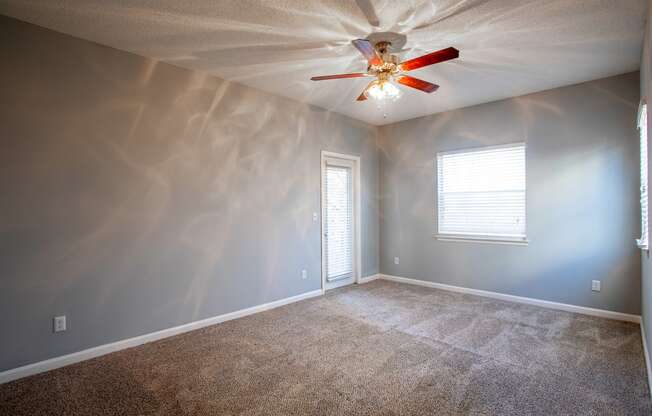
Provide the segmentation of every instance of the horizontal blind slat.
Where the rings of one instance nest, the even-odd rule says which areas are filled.
[[[437,177],[439,232],[482,235],[496,235],[525,237],[526,225],[526,193],[525,144],[479,149],[450,153],[441,153],[437,155],[436,173]]]
[[[325,196],[326,202],[325,217],[327,277],[329,280],[353,273],[353,245],[352,218],[353,210],[351,169],[346,167],[329,165],[327,164],[325,170]]]
[[[640,183],[641,225],[641,238],[638,244],[647,245],[648,243],[648,159],[648,151],[647,142],[648,138],[647,131],[647,104],[642,104],[639,115],[638,125],[640,138]]]

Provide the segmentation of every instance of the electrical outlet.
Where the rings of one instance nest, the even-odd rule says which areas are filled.
[[[394,257],[394,263],[395,265],[399,265],[400,264],[400,260],[399,257]]]
[[[308,275],[307,270],[303,269],[301,272],[301,278],[303,279],[307,279]]]
[[[592,287],[591,285],[592,291],[599,292],[601,291],[601,281],[597,280],[592,280]]]
[[[317,212],[313,212],[312,216],[312,220],[314,223],[318,222],[318,214]]]
[[[66,322],[66,316],[58,316],[53,318],[53,332],[59,332],[66,331],[67,327]]]

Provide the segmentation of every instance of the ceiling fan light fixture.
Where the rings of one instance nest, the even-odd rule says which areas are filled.
[[[371,77],[377,78],[370,83],[356,99],[359,103],[371,98],[377,101],[389,100],[394,101],[401,97],[401,91],[392,81],[407,87],[413,88],[426,93],[432,93],[438,89],[438,85],[407,75],[407,72],[427,66],[458,58],[460,52],[452,47],[436,51],[401,63],[398,56],[390,54],[391,41],[381,39],[373,44],[367,39],[354,39],[352,44],[363,56],[367,61],[367,72],[361,72],[310,77],[312,81],[330,80],[348,78]]]
[[[398,88],[389,81],[382,80],[377,80],[372,82],[365,92],[365,96],[377,100],[389,100],[394,101],[400,98],[402,94],[399,88]]]

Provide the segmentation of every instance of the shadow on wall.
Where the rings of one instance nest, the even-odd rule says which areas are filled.
[[[0,19],[9,41],[2,47],[15,59],[0,64],[3,110],[0,120],[3,153],[2,174],[0,293],[1,326],[17,336],[0,347],[0,370],[41,359],[306,292],[320,287],[320,225],[312,221],[312,212],[319,212],[319,161],[321,148],[360,154],[367,165],[368,190],[362,194],[366,213],[362,234],[375,241],[377,213],[375,129],[348,118],[211,77],[61,35],[6,18]],[[57,314],[68,314],[71,327],[62,337],[51,338],[50,319]],[[377,273],[377,242],[371,240],[364,266],[367,273]],[[310,280],[298,280],[300,269],[308,269]]]
[[[635,243],[640,231],[638,159],[638,140],[634,122],[638,104],[638,72],[444,113],[381,127],[379,144],[381,157],[381,273],[628,313],[640,314],[640,255]],[[527,232],[530,242],[528,247],[443,242],[432,238],[437,229],[437,203],[435,161],[437,152],[524,141],[527,145]],[[592,279],[603,280],[602,293],[590,292]],[[401,256],[400,266],[391,263],[394,256]]]
[[[228,256],[242,218],[263,233],[272,247],[278,247],[281,223],[268,217],[292,204],[287,224],[297,227],[304,245],[310,223],[300,219],[309,217],[311,200],[297,198],[293,193],[309,187],[310,176],[280,176],[278,164],[292,165],[294,161],[289,149],[301,148],[302,136],[292,137],[275,133],[274,123],[290,121],[275,119],[273,102],[257,103],[248,108],[242,104],[252,99],[250,91],[233,91],[229,83],[193,74],[186,78],[183,93],[177,96],[178,88],[166,88],[169,67],[158,74],[155,63],[147,62],[139,82],[125,82],[119,78],[110,81],[114,97],[103,97],[104,92],[65,89],[65,97],[48,96],[47,85],[37,86],[38,93],[19,98],[17,113],[30,116],[23,123],[40,126],[47,143],[38,143],[41,150],[17,155],[14,176],[38,187],[23,191],[26,209],[16,210],[12,228],[23,239],[40,242],[41,247],[28,256],[29,269],[22,272],[42,279],[21,279],[25,292],[41,291],[52,296],[90,274],[107,274],[98,307],[123,287],[176,269],[194,272],[184,280],[185,296],[170,301],[192,305],[194,318],[208,290],[210,276],[219,276],[220,259]],[[258,252],[267,272],[275,275],[276,252]],[[95,67],[97,78],[110,76],[108,69]],[[46,202],[47,210],[35,218],[34,214]],[[179,309],[179,305],[162,304],[157,307]],[[34,120],[34,114],[48,114],[44,119]],[[255,227],[255,223],[276,225],[270,227]],[[47,302],[41,306],[48,309],[52,306]],[[56,101],[56,109],[48,105]]]

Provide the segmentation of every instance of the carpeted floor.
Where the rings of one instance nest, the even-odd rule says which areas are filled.
[[[335,290],[323,296],[116,353],[0,386],[0,415],[422,415],[652,415],[638,325],[606,320],[484,298],[377,280],[368,284]]]

